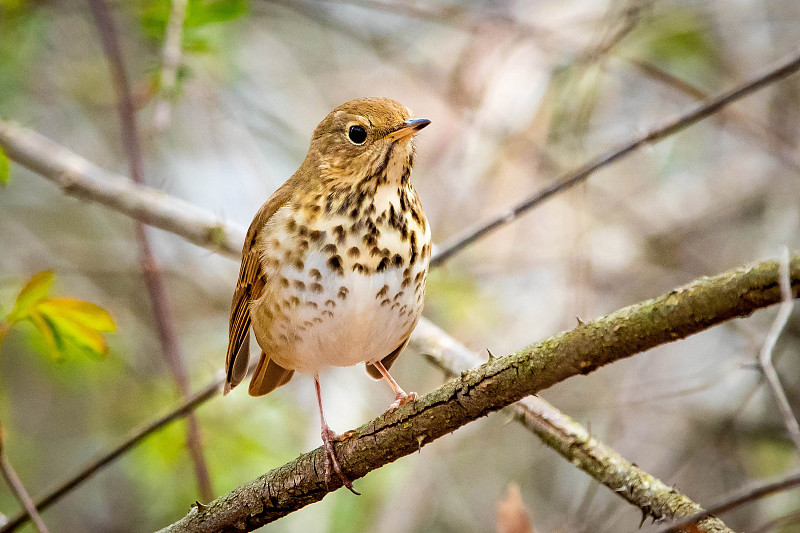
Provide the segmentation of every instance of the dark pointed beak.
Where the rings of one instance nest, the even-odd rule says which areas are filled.
[[[418,119],[411,119],[407,120],[398,128],[386,136],[386,138],[393,140],[401,139],[414,134],[431,123],[429,119],[420,118]]]

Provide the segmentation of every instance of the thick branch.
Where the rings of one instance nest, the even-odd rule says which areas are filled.
[[[528,396],[508,407],[515,420],[533,432],[545,443],[573,465],[586,473],[617,495],[640,509],[643,517],[651,517],[655,520],[691,517],[703,512],[703,508],[684,494],[643,470],[623,457],[609,446],[592,436],[586,429],[540,397]],[[477,357],[466,348],[429,321],[419,323],[411,346],[451,377],[464,368],[471,368],[478,363]],[[720,519],[708,516],[697,524],[699,531],[711,533],[732,533]]]
[[[412,404],[407,404],[360,427],[338,445],[338,456],[350,479],[357,479],[382,466],[417,451],[430,442],[470,422],[577,374],[586,374],[602,366],[662,344],[693,334],[735,317],[747,316],[757,309],[779,302],[778,263],[770,261],[698,280],[655,299],[633,305],[564,333],[541,341],[505,357],[492,359],[479,367],[465,372]],[[318,448],[238,488],[201,509],[193,508],[187,516],[161,531],[170,533],[189,532],[250,531],[323,498],[328,493],[324,477],[322,448]],[[791,258],[792,294],[800,295],[800,251]],[[331,490],[341,487],[341,480],[334,479],[329,482]]]

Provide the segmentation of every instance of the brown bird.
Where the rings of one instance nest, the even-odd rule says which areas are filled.
[[[336,107],[315,129],[307,156],[295,174],[275,192],[258,211],[246,235],[241,268],[232,303],[227,356],[225,394],[243,380],[248,370],[250,325],[262,351],[248,389],[251,396],[261,396],[288,382],[296,370],[313,376],[319,406],[327,483],[333,469],[351,491],[356,492],[342,470],[332,444],[338,437],[324,420],[318,374],[328,366],[349,366],[365,361],[368,374],[376,379],[384,378],[396,394],[391,409],[416,398],[416,393],[405,393],[387,371],[402,351],[421,315],[431,250],[430,229],[410,179],[414,158],[414,134],[430,123],[428,119],[413,119],[410,109],[388,98],[361,98]]]

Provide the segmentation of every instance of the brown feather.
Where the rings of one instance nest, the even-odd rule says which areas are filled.
[[[262,351],[259,361],[250,383],[248,392],[252,396],[261,396],[267,394],[282,385],[289,382],[295,370],[288,370],[280,366],[273,361]]]
[[[408,344],[410,338],[410,334],[405,341],[397,348],[380,361],[388,372],[393,363]],[[367,373],[373,378],[377,380],[383,379],[382,374],[374,365],[367,363],[366,368]]]
[[[242,260],[239,276],[233,297],[229,325],[229,341],[225,364],[226,374],[225,393],[229,391],[243,380],[246,374],[242,369],[247,367],[249,359],[249,349],[250,305],[252,301],[258,299],[263,292],[265,284],[260,255],[257,245],[260,233],[271,216],[289,200],[294,189],[295,180],[294,176],[281,186],[257,212],[248,230],[242,250]]]

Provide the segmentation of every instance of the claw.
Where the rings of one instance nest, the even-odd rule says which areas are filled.
[[[353,487],[352,483],[343,473],[334,449],[333,442],[342,438],[333,432],[328,426],[322,428],[321,434],[324,446],[325,454],[325,463],[324,461],[326,491],[328,488],[328,482],[331,478],[331,469],[336,472],[343,484],[347,488],[356,495],[361,495]]]
[[[406,393],[401,391],[396,394],[395,401],[390,405],[389,410],[392,410],[400,406],[410,402],[416,401],[417,397],[417,393],[413,392]]]

